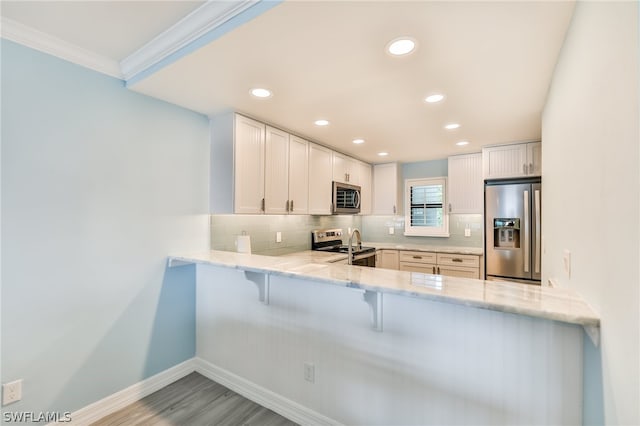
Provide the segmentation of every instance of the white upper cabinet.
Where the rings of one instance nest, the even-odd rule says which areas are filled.
[[[371,165],[363,162],[356,162],[357,178],[357,183],[355,183],[361,187],[361,209],[360,214],[365,215],[371,214],[372,210],[372,169]]]
[[[291,135],[289,141],[289,176],[288,180],[289,184],[289,214],[309,214],[309,149],[310,143],[304,139]]]
[[[461,213],[467,214],[474,213],[483,213],[483,188],[482,165],[482,153],[452,156],[448,158],[448,212],[456,214]]]
[[[266,126],[265,151],[265,158],[264,199],[265,213],[270,214],[287,214],[289,209],[289,148],[290,138],[289,134],[278,129]],[[244,159],[240,159],[241,164]]]
[[[308,169],[309,185],[309,214],[327,215],[331,214],[332,192],[332,156],[333,152],[329,149],[315,144],[310,144],[309,149],[309,165]]]
[[[358,179],[357,175],[359,172],[359,162],[352,158],[336,152],[333,152],[333,163],[332,167],[333,173],[333,180],[339,182],[358,185],[357,181]]]
[[[287,133],[278,129],[267,126],[265,144],[265,214],[308,214],[309,174],[308,175],[309,159],[308,154],[309,142],[305,140]]]
[[[528,171],[531,176],[541,176],[541,161],[542,157],[541,152],[542,148],[541,146],[541,142],[535,142],[533,143],[528,143],[527,145],[529,166]]]
[[[400,166],[396,163],[386,163],[373,165],[373,214],[386,215],[390,215],[401,214],[402,210],[402,189],[403,185]]]
[[[483,158],[483,179],[493,179],[536,176],[540,176],[541,172],[541,142],[533,142],[520,144],[506,145],[484,148],[482,152]]]
[[[210,213],[215,214],[306,214],[331,215],[333,169],[343,178],[336,180],[362,186],[361,214],[369,214],[371,209],[371,165],[338,153],[278,129],[236,113],[226,113],[211,118]]]
[[[265,151],[265,125],[252,119],[237,115],[235,122],[235,145],[234,162],[235,170],[234,201],[235,199],[234,210],[237,213],[257,214],[262,212],[264,207],[264,183]]]

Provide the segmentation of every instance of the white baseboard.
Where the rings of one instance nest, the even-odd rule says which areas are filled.
[[[281,415],[294,422],[305,425],[340,425],[342,424],[280,395],[200,358],[196,357],[194,360],[195,371],[241,395],[248,399],[257,403]]]
[[[141,399],[186,376],[194,371],[267,408],[295,422],[305,425],[341,425],[340,423],[280,395],[200,358],[196,357],[179,364],[78,410],[70,414],[72,422],[62,423],[51,423],[47,426],[61,425],[82,426],[88,425]]]
[[[195,371],[194,364],[196,358],[192,358],[122,390],[78,410],[70,414],[72,422],[62,423],[52,423],[47,426],[60,425],[64,425],[83,426],[88,425],[145,397],[178,380]]]

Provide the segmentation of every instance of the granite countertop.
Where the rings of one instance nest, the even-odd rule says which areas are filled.
[[[345,255],[328,253],[308,252],[277,257],[220,251],[207,251],[193,254],[170,256],[169,266],[195,263],[233,268],[248,271],[303,279],[346,287],[417,298],[523,315],[585,326],[598,329],[600,322],[599,316],[583,299],[578,293],[568,289],[535,286],[515,283],[479,280],[384,269],[380,269],[340,264],[327,263],[329,259]]]
[[[362,245],[374,247],[377,249],[404,250],[429,252],[474,255],[483,256],[483,248],[479,247],[466,247],[444,246],[433,246],[417,244],[403,244],[391,243],[369,242],[363,242]]]

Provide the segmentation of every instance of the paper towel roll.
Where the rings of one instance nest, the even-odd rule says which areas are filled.
[[[251,254],[251,247],[250,236],[248,235],[238,235],[236,241],[236,245],[238,254],[239,253],[246,253]]]

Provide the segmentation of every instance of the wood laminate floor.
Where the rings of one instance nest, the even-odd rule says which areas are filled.
[[[132,404],[93,423],[92,426],[124,426],[135,425],[188,426],[212,425],[229,426],[241,425],[272,426],[292,426],[296,424],[270,410],[255,403],[245,398],[223,386],[197,373],[193,373]]]

